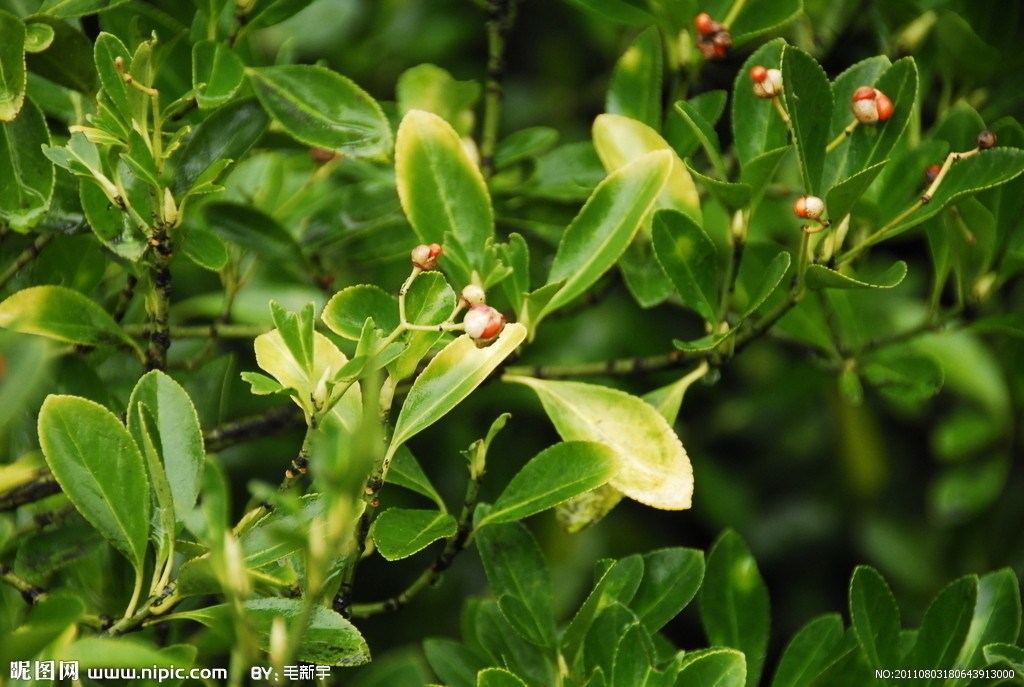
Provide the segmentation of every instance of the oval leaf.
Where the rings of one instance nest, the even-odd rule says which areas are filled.
[[[269,119],[263,109],[255,99],[249,98],[227,104],[219,109],[197,126],[180,156],[175,179],[175,194],[210,192],[213,181],[229,161],[238,159],[261,137],[267,126]]]
[[[390,508],[375,519],[370,533],[377,548],[385,559],[393,561],[413,555],[438,539],[454,536],[457,529],[457,522],[452,515],[435,510]]]
[[[832,288],[839,289],[860,289],[867,288],[886,289],[893,288],[901,283],[908,272],[906,262],[898,261],[879,275],[868,280],[859,279],[826,267],[822,265],[810,265],[806,272],[806,283],[809,288],[814,289]]]
[[[629,47],[615,65],[606,99],[605,112],[626,116],[643,123],[655,129],[659,129],[661,122],[662,79],[663,61],[661,40],[657,27],[651,26],[644,30]]]
[[[615,450],[619,461],[619,472],[608,483],[632,499],[653,507],[670,510],[690,508],[693,489],[693,474],[689,459],[678,437],[663,417],[651,406],[639,398],[618,390],[584,383],[544,381],[528,377],[506,376],[505,381],[525,384],[536,392],[560,435],[566,441],[575,440],[592,441],[604,444]]]
[[[522,519],[560,504],[571,498],[596,488],[612,478],[619,468],[618,458],[614,450],[603,444],[586,441],[567,441],[549,447],[534,457],[514,476],[493,505],[489,513],[478,523],[478,527],[491,523],[509,522]]]
[[[25,53],[26,30],[25,25],[19,17],[5,10],[0,10],[0,35],[3,39],[0,43],[0,122],[10,122],[16,118],[24,102],[27,80]]]
[[[844,630],[841,617],[837,614],[829,614],[818,617],[807,623],[792,639],[787,646],[781,658],[772,683],[772,687],[801,687],[812,684],[815,678],[819,675],[832,663],[834,650],[842,639]]]
[[[718,285],[715,246],[702,228],[686,215],[672,210],[661,210],[655,213],[652,231],[655,251],[658,261],[674,284],[685,302],[707,321],[717,322]]]
[[[782,68],[786,101],[792,121],[795,143],[806,193],[816,195],[824,195],[821,186],[825,160],[825,148],[829,142],[830,116],[833,106],[831,85],[824,71],[814,58],[798,48],[787,46],[783,54]]]
[[[119,343],[126,343],[138,351],[138,346],[106,311],[82,293],[62,286],[47,285],[27,288],[15,293],[0,304],[0,326],[19,332],[35,334],[71,343],[89,345],[115,345]]]
[[[745,174],[748,164],[763,154],[784,148],[788,143],[787,129],[772,104],[766,99],[759,98],[753,93],[749,73],[753,66],[777,67],[781,64],[784,39],[778,38],[760,47],[744,62],[734,82],[732,106],[732,124],[736,153]],[[756,189],[761,185],[745,177],[741,179]]]
[[[377,326],[387,331],[393,331],[399,323],[397,302],[394,297],[375,285],[361,284],[344,289],[338,292],[329,300],[324,309],[321,318],[327,327],[340,336],[353,341],[359,341],[362,335],[362,331],[367,319],[372,318]]]
[[[747,679],[748,672],[743,652],[729,649],[712,648],[688,653],[683,660],[682,666],[676,677],[675,684],[686,685],[712,685],[716,687],[743,687],[751,682]]]
[[[248,69],[247,74],[260,101],[269,114],[282,124],[287,132],[300,142],[332,150],[353,157],[379,157],[387,154],[391,149],[392,135],[389,123],[376,100],[349,79],[324,67],[309,65],[282,65]]]
[[[97,403],[74,396],[50,395],[44,402],[40,411],[38,426],[40,445],[47,462],[63,491],[83,516],[117,549],[128,558],[137,571],[142,569],[146,551],[150,516],[151,496],[143,458],[129,432],[113,413]]]
[[[212,109],[224,104],[230,100],[241,84],[244,76],[244,65],[240,58],[228,47],[223,43],[205,40],[194,43],[192,51],[192,76],[193,86],[196,91],[196,101],[201,109]]]
[[[42,114],[30,99],[14,121],[0,124],[0,177],[6,181],[0,186],[0,224],[6,224],[16,231],[27,231],[41,220],[50,206],[55,184],[54,166],[42,152],[42,147],[50,144],[49,133]]]
[[[895,598],[883,577],[875,569],[868,566],[858,566],[852,576],[849,589],[849,605],[852,628],[871,668],[880,669],[898,664],[899,654],[899,636],[901,631],[900,614]]]

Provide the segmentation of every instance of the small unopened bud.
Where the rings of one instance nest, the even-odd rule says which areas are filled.
[[[997,138],[996,134],[989,130],[983,130],[978,136],[976,140],[978,148],[982,150],[986,150],[995,146],[997,142]]]
[[[862,86],[855,91],[851,100],[851,110],[858,121],[862,123],[873,123],[887,120],[892,116],[894,105],[890,98],[877,89],[869,86]]]
[[[505,317],[493,307],[481,304],[472,306],[464,317],[463,322],[467,335],[474,340],[477,346],[482,348],[491,344],[500,334],[504,328],[506,323]]]
[[[793,206],[793,211],[795,215],[803,219],[808,219],[817,220],[824,214],[824,202],[818,197],[810,195],[798,197]]]
[[[924,175],[926,183],[930,184],[935,181],[942,169],[940,165],[936,164],[930,164],[926,169]]]
[[[753,91],[756,96],[760,98],[774,98],[782,92],[783,88],[782,72],[777,69],[768,69],[759,65],[752,68],[750,72],[750,77],[754,82],[753,87]]]
[[[694,17],[694,25],[698,32],[703,35],[708,35],[716,32],[721,27],[717,23],[713,21],[710,15],[703,11]]]
[[[318,164],[323,164],[331,161],[338,157],[336,151],[320,147],[312,147],[309,152],[311,159]]]
[[[470,284],[463,288],[460,295],[460,299],[465,306],[475,306],[484,304],[486,300],[486,295],[484,289],[480,286],[476,284]]]
[[[694,25],[698,31],[697,46],[706,59],[725,59],[732,44],[731,35],[727,27],[713,20],[708,13],[700,13],[694,17]]]
[[[431,270],[435,268],[437,264],[437,259],[443,254],[443,249],[441,245],[436,243],[430,244],[422,244],[415,247],[411,253],[411,261],[414,266],[422,270]]]

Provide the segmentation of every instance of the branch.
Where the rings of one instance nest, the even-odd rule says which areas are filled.
[[[24,267],[37,257],[42,250],[53,238],[54,234],[40,234],[31,245],[26,248],[15,260],[0,276],[0,288],[2,288]]]
[[[489,0],[487,8],[489,17],[486,25],[488,46],[487,77],[485,92],[480,163],[481,171],[486,180],[494,173],[495,155],[500,129],[503,94],[503,84],[505,73],[505,56],[506,39],[514,20],[517,0]]]

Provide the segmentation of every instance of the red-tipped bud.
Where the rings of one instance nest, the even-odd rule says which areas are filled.
[[[924,174],[926,183],[931,184],[938,176],[941,171],[941,166],[937,164],[930,164],[926,169]]]
[[[810,195],[798,197],[793,206],[793,211],[795,215],[803,219],[808,219],[817,220],[824,214],[824,202],[818,197]]]
[[[753,91],[756,96],[760,98],[774,98],[782,92],[783,88],[782,72],[777,69],[767,69],[760,65],[752,68],[750,74],[751,78],[754,82],[753,87]]]
[[[469,284],[461,290],[460,299],[465,306],[475,306],[484,304],[486,297],[484,289],[480,286],[476,284]]]
[[[851,110],[858,121],[862,123],[873,123],[889,119],[892,115],[894,108],[892,100],[878,89],[868,86],[862,86],[855,90],[851,100]]]
[[[978,136],[976,141],[979,149],[986,150],[995,146],[997,142],[997,137],[995,133],[988,130],[983,130]]]
[[[718,30],[716,21],[715,23],[707,12],[703,12],[695,16],[694,21],[694,25],[698,32],[704,35],[708,35],[713,33]]]
[[[767,77],[767,69],[760,65],[755,65],[750,71],[750,78],[754,81],[759,83],[764,81]]]
[[[411,253],[411,261],[414,266],[422,270],[431,270],[435,268],[437,264],[437,259],[443,254],[443,249],[440,244],[435,243],[431,244],[422,244],[415,247]]]
[[[472,306],[462,321],[467,335],[474,340],[478,347],[485,347],[491,344],[500,334],[504,328],[506,323],[505,317],[493,307],[481,304]]]

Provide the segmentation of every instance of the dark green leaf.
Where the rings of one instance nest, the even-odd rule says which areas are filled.
[[[887,163],[887,161],[882,161],[860,171],[832,187],[828,192],[826,198],[826,208],[827,216],[835,222],[841,221],[844,216],[852,211],[855,205]]]
[[[45,0],[38,12],[61,18],[73,18],[102,12],[128,2],[128,0]]]
[[[379,157],[388,153],[393,142],[390,126],[379,105],[372,97],[349,79],[326,68],[312,65],[280,65],[247,69],[247,74],[260,101],[264,107],[285,129],[291,136],[303,143],[324,148],[353,157]]]
[[[743,5],[739,14],[729,28],[731,30],[734,46],[741,46],[756,37],[767,33],[784,25],[796,17],[803,8],[802,0],[750,0]]]
[[[640,555],[635,554],[614,562],[606,568],[585,601],[572,619],[561,638],[561,650],[570,666],[578,666],[582,660],[583,644],[592,624],[600,611],[615,603],[628,604],[637,592],[644,574],[644,561]]]
[[[200,180],[207,178],[204,173],[211,169],[222,171],[226,160],[239,160],[263,134],[270,119],[256,101],[250,98],[233,102],[220,108],[196,127],[178,158],[178,166],[174,185],[176,194],[184,194],[199,185]]]
[[[652,26],[641,32],[615,65],[606,99],[605,112],[631,117],[657,130],[661,125],[662,55],[661,38],[656,27]]]
[[[1019,673],[1024,672],[1024,649],[1013,644],[1003,643],[994,643],[985,646],[983,651],[985,660],[990,664],[997,664],[1001,663],[1008,664]]]
[[[748,687],[757,685],[764,662],[769,630],[769,600],[767,590],[751,554],[743,541],[735,531],[727,530],[714,544],[708,556],[704,582],[700,594],[700,615],[710,645],[733,647],[746,655],[746,683]],[[730,672],[737,670],[730,659]]]
[[[781,658],[772,683],[772,687],[801,687],[811,684],[832,662],[836,648],[842,640],[844,631],[841,617],[837,614],[829,614],[818,617],[804,625],[788,644]]]
[[[677,547],[656,550],[643,554],[643,577],[629,606],[638,616],[647,630],[652,633],[656,632],[676,616],[692,599],[699,589],[704,575],[704,554],[698,550]]]
[[[653,245],[647,236],[642,235],[635,238],[620,258],[618,266],[633,297],[642,308],[650,308],[663,302],[674,293],[675,287],[655,258]]]
[[[650,637],[641,623],[634,623],[627,627],[617,635],[618,639],[613,658],[611,676],[608,684],[612,687],[634,687],[647,684],[648,675],[653,671],[652,658],[653,650]]]
[[[706,120],[696,108],[686,101],[677,101],[674,105],[674,109],[681,119],[691,130],[694,136],[699,142],[716,173],[722,179],[726,179],[726,169],[721,157],[721,144],[712,124]]]
[[[112,204],[101,188],[94,183],[82,182],[79,186],[80,202],[90,227],[101,243],[115,254],[133,262],[138,261],[143,255],[147,247],[145,236],[127,212]]]
[[[256,27],[271,26],[279,23],[298,13],[303,9],[311,4],[312,0],[258,0],[250,6],[250,25]]]
[[[526,683],[514,674],[501,668],[487,668],[479,672],[477,676],[477,687],[527,687]]]
[[[558,140],[558,131],[549,127],[529,127],[511,133],[499,143],[495,158],[495,165],[497,169],[502,169],[522,160],[541,155],[552,148]]]
[[[464,644],[453,640],[440,638],[427,638],[423,644],[423,651],[430,666],[438,676],[449,687],[476,687],[476,677],[479,671],[483,670],[487,665],[486,661],[470,648]]]
[[[62,86],[83,93],[93,94],[97,76],[93,59],[93,42],[70,23],[54,17],[36,15],[28,19],[31,23],[50,27],[54,33],[54,38],[47,50],[37,53],[26,54],[26,61],[29,71]]]
[[[741,171],[741,182],[750,186],[752,198],[751,205],[752,211],[758,206],[774,176],[777,169],[783,157],[791,150],[791,146],[784,146],[761,154],[746,162]]]
[[[899,655],[900,614],[894,597],[885,580],[875,569],[868,566],[858,566],[852,576],[849,589],[849,605],[852,628],[871,668],[881,669],[898,665]]]
[[[444,502],[434,486],[422,469],[419,463],[407,447],[403,447],[396,452],[387,475],[387,482],[409,489],[430,499],[441,509],[445,508]]]
[[[545,560],[535,540],[526,527],[520,523],[501,523],[478,530],[477,543],[487,576],[503,614],[511,626],[525,639],[538,646],[549,648],[554,646],[556,637],[552,593]]]
[[[123,70],[131,70],[131,54],[119,38],[110,33],[101,32],[97,38],[94,47],[94,58],[97,71],[104,94],[112,104],[117,115],[122,122],[131,122],[132,114],[128,94],[128,86],[124,80],[121,72],[116,68],[116,61],[121,60]]]
[[[673,345],[679,350],[694,353],[711,351],[724,341],[734,336],[737,331],[735,327],[726,332],[721,334],[712,334],[693,340],[685,342],[677,339],[673,339]]]
[[[745,183],[733,183],[721,181],[704,175],[687,163],[688,168],[695,181],[706,188],[714,198],[722,205],[724,209],[731,213],[751,205],[752,193],[752,187]]]
[[[39,440],[46,460],[63,491],[83,516],[92,523],[114,547],[127,557],[137,571],[141,571],[147,547],[151,502],[150,490],[143,458],[126,428],[110,411],[96,403],[79,397],[51,395],[44,401],[39,418]]]
[[[743,63],[734,82],[732,108],[732,123],[736,153],[744,172],[751,161],[768,152],[782,149],[788,145],[788,131],[770,101],[754,96],[749,73],[753,66],[760,65],[770,68],[778,68],[782,61],[784,39],[778,38],[760,47]],[[756,189],[760,185],[744,177],[743,181]]]
[[[890,60],[884,54],[862,60],[845,70],[833,81],[832,90],[834,98],[829,140],[834,140],[855,120],[851,108],[852,93],[859,87],[874,85],[881,74],[891,66]],[[855,172],[850,172],[846,162],[850,152],[849,138],[827,155],[824,188],[830,188],[842,178],[850,176]]]
[[[854,277],[820,265],[809,265],[806,274],[806,285],[812,289],[862,289],[866,288],[885,289],[893,288],[901,283],[907,274],[907,264],[902,261],[898,261],[879,274],[863,278]]]
[[[54,167],[42,152],[42,147],[50,144],[49,134],[43,115],[35,104],[30,100],[25,103],[16,119],[0,124],[0,178],[5,180],[0,186],[0,223],[20,232],[26,231],[34,226],[43,218],[52,201],[55,183]]]
[[[194,262],[204,268],[213,272],[219,272],[227,265],[229,258],[226,244],[217,234],[200,226],[190,226],[185,239],[180,245],[183,253]]]
[[[884,394],[892,398],[913,401],[920,401],[931,397],[938,393],[942,386],[944,377],[943,371],[935,359],[928,355],[905,351],[894,351],[890,353],[872,357],[863,367],[864,378],[873,386]]]
[[[397,300],[378,286],[364,284],[346,288],[335,294],[328,302],[321,316],[323,321],[333,332],[347,339],[358,341],[361,337],[363,328],[367,319],[372,318],[377,326],[388,332],[394,330],[399,324]]]
[[[788,271],[791,263],[791,257],[788,251],[780,251],[764,268],[759,275],[759,280],[748,296],[747,304],[742,313],[742,318],[749,317],[774,293]],[[749,249],[744,261],[750,256]]]
[[[16,331],[44,336],[66,342],[89,345],[109,345],[128,344],[138,351],[138,346],[121,328],[105,310],[80,292],[60,286],[37,286],[18,291],[0,304],[0,326]]]
[[[479,604],[476,614],[476,639],[482,648],[492,659],[490,665],[501,665],[535,685],[549,685],[556,684],[556,669],[550,653],[541,651],[533,644],[522,638],[506,618],[507,608],[499,609],[497,603],[489,600]],[[506,597],[509,601],[514,597]]]
[[[553,507],[575,496],[600,486],[613,477],[619,466],[615,451],[609,447],[598,443],[586,441],[569,441],[556,444],[541,452],[529,461],[511,480],[494,503],[489,513],[477,523],[477,528],[488,524],[510,522],[522,519]]]
[[[792,122],[796,149],[806,193],[821,196],[825,192],[821,187],[825,161],[825,149],[829,141],[830,122],[824,113],[831,113],[833,103],[830,83],[824,71],[814,58],[796,47],[787,46],[783,56],[782,65],[785,99]]]
[[[992,644],[1015,642],[1021,629],[1021,596],[1019,582],[1012,569],[1005,568],[982,576],[978,582],[978,595],[971,624],[961,652],[956,661],[955,665],[970,669],[983,667],[987,662],[987,647]]]
[[[223,43],[204,40],[194,43],[192,50],[192,84],[196,92],[196,102],[202,109],[213,109],[228,102],[240,86],[244,77],[244,65],[239,57]]]
[[[53,572],[74,564],[80,559],[96,552],[103,543],[103,538],[94,527],[76,512],[72,516],[61,519],[59,527],[36,532],[22,540],[17,552],[14,568],[18,575],[31,580],[45,580]]]
[[[4,37],[0,45],[0,122],[11,122],[17,117],[24,101],[27,83],[25,52],[26,29],[21,19],[14,14],[0,9],[0,36]]]
[[[682,666],[677,676],[676,685],[707,685],[715,687],[741,687],[756,684],[756,680],[750,681],[751,674],[745,662],[744,652],[722,648],[710,648],[687,653],[682,662]]]
[[[971,575],[962,577],[946,586],[936,597],[929,606],[922,621],[911,655],[911,665],[927,665],[939,669],[956,667],[955,662],[964,646],[973,619],[978,590],[978,578]],[[944,680],[937,677],[923,679],[924,686],[944,684]]]
[[[657,259],[687,304],[707,321],[717,323],[718,317],[717,307],[718,299],[717,269],[714,244],[700,226],[687,216],[677,211],[665,209],[657,211],[654,216],[652,231]]]
[[[636,26],[647,26],[655,23],[654,17],[643,8],[645,4],[632,0],[568,0],[573,4],[611,21]]]
[[[413,555],[435,541],[455,534],[457,527],[456,519],[449,514],[434,510],[390,508],[377,517],[371,529],[371,535],[377,548],[385,559],[392,561],[397,560]]]
[[[223,201],[205,203],[202,208],[203,217],[210,229],[227,239],[254,252],[272,264],[282,260],[304,264],[305,259],[297,242],[285,228],[272,217],[252,206]]]

